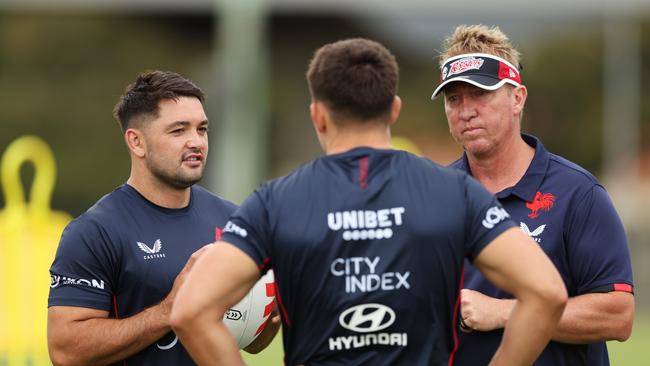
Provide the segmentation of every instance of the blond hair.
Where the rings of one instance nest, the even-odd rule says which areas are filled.
[[[481,24],[476,25],[459,25],[450,36],[446,38],[443,44],[443,50],[439,57],[439,62],[441,67],[448,58],[462,54],[473,53],[485,53],[500,57],[506,60],[516,67],[520,68],[520,53],[514,48],[509,39],[499,28],[495,26],[490,28]]]

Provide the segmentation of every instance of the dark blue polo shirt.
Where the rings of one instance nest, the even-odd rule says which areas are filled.
[[[523,134],[523,140],[535,149],[535,155],[526,173],[516,185],[497,193],[496,196],[522,230],[535,240],[555,264],[565,283],[569,296],[600,292],[621,291],[632,292],[633,282],[629,250],[621,221],[605,190],[589,172],[568,160],[548,152],[537,138]],[[585,365],[594,366],[609,365],[606,343],[602,342],[586,345],[565,344],[551,341],[534,365],[541,366],[572,366]],[[502,329],[489,332],[460,333],[455,365],[472,366],[487,365],[502,339]],[[492,286],[468,261],[465,267],[464,287],[475,290],[495,298],[511,298],[512,296]],[[471,174],[466,155],[450,165]]]
[[[455,344],[454,327],[463,261],[465,257],[473,258],[498,235],[514,225],[494,197],[470,177],[459,171],[438,166],[430,161],[402,151],[358,148],[344,153],[321,157],[299,168],[287,176],[264,184],[254,192],[234,214],[225,228],[222,239],[239,247],[257,263],[262,271],[273,267],[277,287],[276,294],[283,321],[285,360],[288,365],[447,365]]]
[[[147,200],[131,186],[124,184],[105,196],[86,212],[71,222],[63,232],[55,259],[50,270],[52,280],[48,306],[73,306],[109,311],[109,317],[126,318],[161,302],[171,290],[174,281],[192,253],[208,243],[214,242],[219,232],[236,206],[196,185],[191,188],[191,196],[189,206],[179,209],[169,209],[158,206]],[[127,365],[194,365],[191,359],[171,330],[167,335],[126,360]]]

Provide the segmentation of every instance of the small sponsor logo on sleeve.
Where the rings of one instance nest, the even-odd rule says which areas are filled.
[[[56,288],[60,286],[70,285],[74,285],[91,287],[101,289],[105,289],[105,284],[103,280],[91,279],[78,279],[59,275],[51,274],[51,281],[50,288]]]
[[[487,210],[486,214],[485,219],[482,220],[482,224],[486,229],[491,229],[497,224],[505,219],[510,217],[506,210],[501,207],[497,206],[493,206]]]
[[[229,232],[239,236],[243,238],[246,238],[248,234],[246,229],[242,228],[231,221],[228,221],[226,225],[223,230],[224,234]]]

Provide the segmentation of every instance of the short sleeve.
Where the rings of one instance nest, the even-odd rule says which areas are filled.
[[[229,243],[239,248],[252,258],[255,263],[259,266],[261,272],[265,272],[270,266],[269,254],[270,236],[269,217],[266,202],[268,191],[268,186],[264,185],[251,194],[244,202],[231,216],[223,230],[221,240]]]
[[[575,282],[578,294],[617,291],[633,292],[633,281],[629,251],[625,234],[621,221],[609,197],[603,187],[594,185],[579,202],[575,202],[575,209],[571,214],[571,220],[564,234],[567,239],[567,246],[569,266],[572,278]]]
[[[109,311],[112,309],[113,294],[112,267],[114,255],[110,253],[111,249],[107,242],[108,237],[98,224],[85,220],[81,221],[75,220],[67,226],[62,235],[53,264],[50,269],[51,281],[48,306],[74,306],[91,308]]]
[[[463,183],[465,190],[465,196],[467,211],[466,231],[467,235],[466,244],[466,253],[471,260],[474,260],[484,248],[503,232],[516,225],[510,218],[510,216],[494,196],[487,191],[483,186],[470,176],[465,174]]]

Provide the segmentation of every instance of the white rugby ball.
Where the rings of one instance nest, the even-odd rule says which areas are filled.
[[[237,341],[239,348],[242,349],[248,346],[254,341],[264,328],[274,306],[275,294],[275,288],[273,272],[270,270],[263,276],[262,276],[254,286],[240,302],[228,310],[224,316],[224,322]]]

